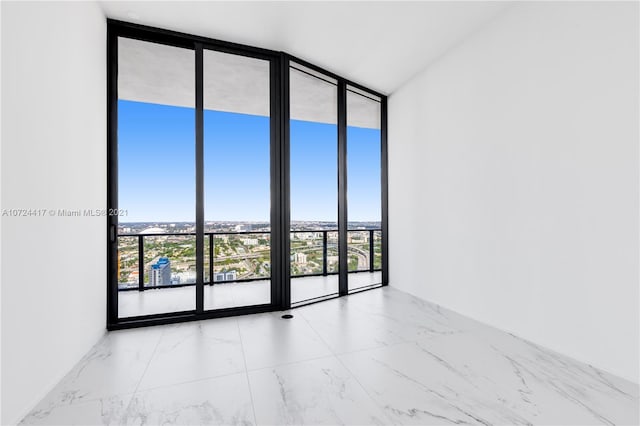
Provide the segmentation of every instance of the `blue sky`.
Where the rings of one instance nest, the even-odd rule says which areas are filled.
[[[195,110],[187,108],[120,100],[118,122],[118,176],[119,208],[128,210],[128,216],[120,218],[121,222],[155,221],[160,222],[195,221],[195,197]],[[206,110],[204,116],[205,214],[205,220],[268,221],[270,209],[269,121],[267,117]],[[291,220],[337,221],[337,130],[335,125],[292,120],[291,125]],[[348,204],[350,221],[380,221],[380,153],[379,130],[348,127]]]

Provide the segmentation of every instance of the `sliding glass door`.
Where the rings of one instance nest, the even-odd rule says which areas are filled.
[[[348,282],[348,291],[352,292],[375,286],[382,285],[382,177],[381,102],[380,98],[351,86],[346,86],[347,124],[347,182],[348,228],[347,232],[349,277]]]
[[[204,310],[266,304],[271,303],[271,246],[270,192],[271,160],[270,64],[268,60],[204,49],[203,57],[204,97],[204,226],[205,239],[204,298]]]
[[[290,241],[291,288],[291,305],[307,303],[339,294],[338,211],[338,147],[337,108],[337,80],[296,63],[292,62],[290,66],[290,192],[291,214]]]
[[[118,36],[117,115],[117,206],[126,214],[118,218],[115,238],[117,271],[117,318],[124,320],[231,310],[235,308],[261,306],[272,309],[272,147],[274,142],[271,83],[272,58],[218,50],[194,43],[192,49]]]
[[[195,56],[193,50],[121,37],[118,40],[118,141],[117,152],[118,208],[122,212],[117,229],[118,318],[154,315],[194,310],[196,277],[195,232]]]

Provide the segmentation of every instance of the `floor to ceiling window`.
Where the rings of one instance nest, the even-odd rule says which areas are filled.
[[[109,62],[108,208],[119,213],[108,216],[108,326],[116,328],[285,309],[386,284],[386,256],[385,97],[286,54],[109,20],[108,28]]]
[[[118,131],[117,150],[118,208],[122,210],[117,229],[118,263],[118,317],[123,318],[195,310],[196,263],[194,226],[195,220],[195,83],[194,50],[120,37],[118,41],[118,92],[117,107]]]
[[[347,235],[349,279],[347,288],[351,292],[382,284],[382,208],[381,127],[381,102],[379,97],[347,85],[347,173],[348,229]]]
[[[289,86],[290,98],[290,200],[291,205],[290,222],[291,296],[291,303],[295,305],[339,294],[338,211],[338,175],[337,80],[291,61]]]
[[[204,294],[204,309],[209,310],[271,303],[270,147],[271,143],[270,120],[270,62],[266,60],[205,49],[203,54],[204,98],[204,247],[204,280],[207,285]]]

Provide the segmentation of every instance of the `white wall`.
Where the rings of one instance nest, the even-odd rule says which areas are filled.
[[[638,3],[562,3],[543,2],[516,4],[390,96],[389,117],[390,275],[392,285],[638,383],[639,340],[638,243],[639,196],[638,149],[639,128]]]
[[[60,3],[2,2],[2,209],[74,209],[105,208],[106,200],[106,20],[96,3],[80,2]],[[42,217],[2,217],[2,424],[15,423],[43,397],[104,333],[105,325],[106,272],[105,219],[85,217],[52,217],[48,214]]]

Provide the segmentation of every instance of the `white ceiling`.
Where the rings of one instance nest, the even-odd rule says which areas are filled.
[[[100,1],[107,17],[290,53],[344,77],[385,94],[390,94],[413,76],[467,36],[510,5],[506,2],[476,1],[364,2],[280,2],[144,1],[133,2]]]

